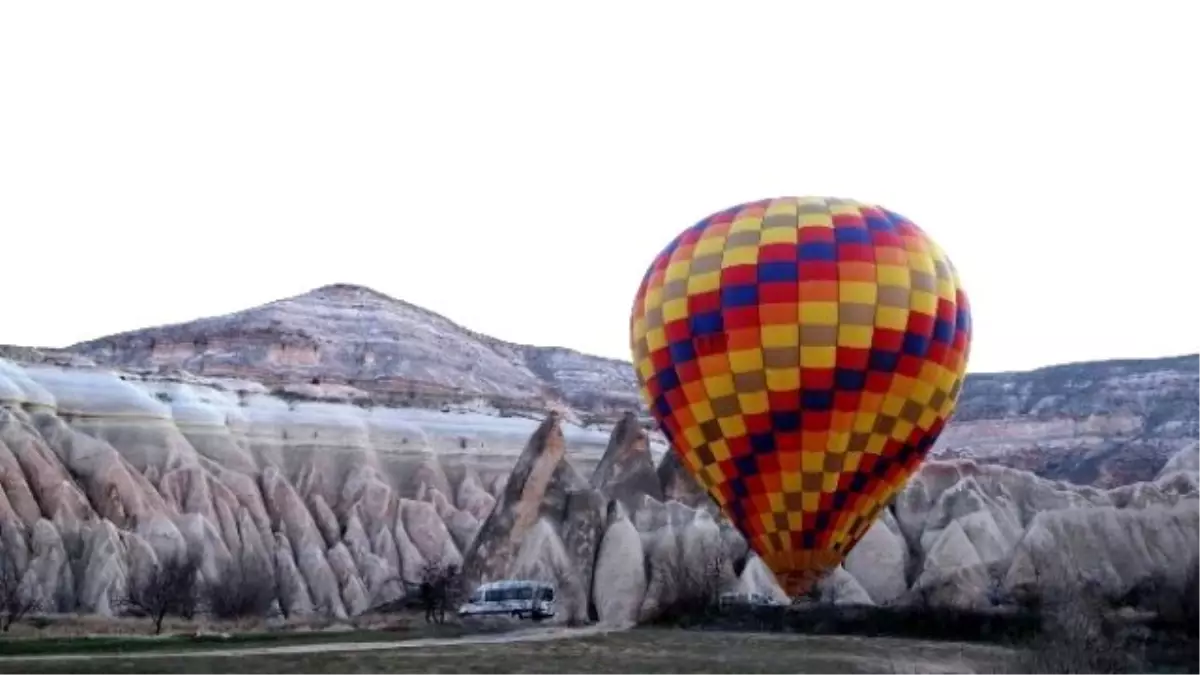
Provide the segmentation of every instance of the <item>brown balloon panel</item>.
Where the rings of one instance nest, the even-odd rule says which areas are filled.
[[[684,465],[722,508],[790,593],[803,593],[815,578],[840,563],[924,459],[953,411],[967,364],[971,331],[970,310],[956,271],[945,253],[912,222],[885,209],[848,200],[810,197],[773,199],[744,204],[713,215],[683,232],[652,262],[637,293],[631,318],[632,353],[643,396]]]

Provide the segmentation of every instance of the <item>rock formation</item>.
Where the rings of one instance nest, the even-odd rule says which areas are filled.
[[[366,288],[337,284],[232,314],[103,337],[60,350],[39,351],[20,347],[0,347],[0,354],[21,361],[50,361],[60,365],[96,364],[139,373],[171,374],[183,372],[210,377],[240,379],[287,399],[348,402],[360,405],[460,409],[517,416],[558,411],[565,421],[615,423],[625,410],[636,410],[644,422],[649,418],[631,364],[563,349],[515,345],[468,330],[439,315]],[[1200,435],[1200,358],[1190,355],[1171,358],[1068,364],[1019,373],[968,374],[954,417],[932,451],[935,459],[961,458],[1025,469],[1044,477],[1106,487],[1153,479],[1168,457]],[[649,441],[660,453],[665,447],[661,434],[652,430]]]
[[[240,312],[169,326],[128,332],[78,344],[68,349],[100,364],[135,371],[185,370],[198,375],[247,379],[312,398],[360,400],[397,405],[428,405],[482,398],[514,410],[548,410],[564,404],[597,414],[639,406],[633,371],[627,364],[559,348],[544,348],[512,344],[470,331],[435,313],[363,287],[337,284]]]
[[[647,436],[633,413],[628,411],[614,429],[609,446],[593,471],[590,481],[593,488],[601,490],[607,497],[620,500],[627,505],[633,504],[644,494],[660,501],[663,501],[663,490],[650,453]]]
[[[21,570],[24,587],[46,610],[112,614],[121,595],[164,561],[192,556],[207,583],[219,583],[240,566],[263,571],[274,585],[279,612],[347,616],[399,599],[432,566],[461,565],[468,583],[514,576],[550,580],[560,588],[561,621],[597,620],[616,625],[649,619],[700,585],[781,595],[771,575],[646,422],[631,410],[635,389],[630,367],[570,352],[511,345],[467,331],[434,314],[366,290],[338,286],[228,316],[101,339],[68,351],[0,347],[0,551]],[[968,607],[1054,580],[1090,580],[1116,595],[1152,576],[1178,575],[1196,555],[1200,446],[1197,442],[1197,361],[1194,356],[1152,361],[1076,364],[1026,373],[970,376],[957,414],[935,453],[953,459],[927,462],[819,591],[826,601],[844,603],[934,602]]]
[[[236,559],[265,569],[276,582],[278,607],[285,613],[348,616],[401,597],[429,565],[462,566],[467,583],[517,576],[551,581],[560,588],[561,621],[597,620],[616,625],[651,619],[702,582],[719,589],[781,594],[767,570],[669,452],[655,471],[653,453],[634,416],[625,416],[608,439],[549,414],[540,424],[521,418],[480,421],[478,415],[284,401],[261,390],[232,391],[221,381],[154,379],[83,368],[1,363],[0,392],[0,540],[47,609],[111,614],[121,593],[161,560],[194,555],[207,581],[218,582]],[[1091,579],[1117,595],[1150,576],[1178,574],[1197,551],[1197,443],[1170,457],[1157,478],[1108,490],[1043,479],[1024,471],[965,460],[927,462],[818,592],[835,603],[907,603],[917,594],[933,603],[974,606],[1052,578]],[[530,433],[520,454],[508,444],[518,424]]]
[[[1124,360],[1059,365],[1022,373],[969,374],[953,418],[932,452],[939,458],[966,458],[1023,469],[1048,478],[1107,487],[1152,479],[1172,454],[1194,442],[1200,433],[1200,361],[1196,354],[1162,359]]]

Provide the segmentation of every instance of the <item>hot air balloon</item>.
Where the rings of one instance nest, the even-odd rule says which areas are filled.
[[[955,268],[941,248],[911,221],[882,207],[838,198],[786,197],[741,204],[711,215],[681,233],[654,259],[637,290],[630,323],[633,360],[643,398],[683,464],[739,530],[791,597],[806,593],[816,580],[843,561],[886,505],[920,465],[954,410],[966,369],[972,329],[968,303]]]

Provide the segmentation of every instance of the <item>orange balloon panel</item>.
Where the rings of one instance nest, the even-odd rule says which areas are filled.
[[[925,457],[954,409],[966,368],[971,332],[970,310],[954,267],[940,248],[912,222],[886,209],[845,199],[792,197],[746,203],[712,215],[678,235],[654,260],[637,291],[631,318],[631,347],[643,397],[684,464],[739,529],[792,596],[807,590],[815,579],[841,562]]]

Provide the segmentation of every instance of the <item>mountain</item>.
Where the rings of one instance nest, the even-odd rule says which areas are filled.
[[[456,565],[470,581],[503,576],[552,580],[560,587],[564,622],[591,615],[619,624],[651,618],[674,600],[681,579],[699,578],[720,561],[723,587],[779,595],[770,574],[662,443],[630,414],[610,429],[609,411],[634,408],[637,393],[629,364],[558,349],[514,345],[472,332],[436,314],[360,287],[334,286],[226,316],[117,335],[59,350],[0,346],[0,552],[22,576],[20,587],[50,612],[109,615],[121,612],[120,598],[160,561],[196,556],[206,587],[267,587],[270,614],[352,616],[402,599],[429,566]],[[1072,364],[1023,373],[971,375],[955,418],[934,451],[950,460],[925,462],[828,583],[830,601],[901,602],[927,593],[938,604],[981,606],[996,586],[1007,594],[1064,575],[1100,583],[1115,597],[1149,580],[1181,578],[1196,559],[1198,358]],[[1038,477],[1029,472],[1070,478],[1084,486]]]
[[[934,451],[939,458],[964,457],[1028,470],[1045,477],[1108,487],[1152,479],[1172,455],[1195,441],[1200,433],[1200,358],[1196,354],[1158,359],[1101,361],[1059,365],[1026,372],[968,375],[953,419]]]
[[[235,313],[173,325],[131,331],[74,345],[61,358],[83,357],[98,364],[144,374],[182,371],[203,376],[251,380],[293,398],[360,401],[389,406],[434,407],[470,403],[499,409],[501,414],[564,411],[572,419],[613,422],[623,410],[644,410],[631,364],[563,349],[514,344],[471,331],[438,314],[366,288],[337,284]],[[934,457],[962,457],[1024,469],[1045,477],[1107,487],[1152,479],[1171,456],[1200,434],[1200,358],[1195,354],[1168,358],[1075,363],[1016,373],[972,374],[967,377],[956,413],[934,450]]]
[[[572,350],[513,344],[471,331],[438,314],[363,287],[337,284],[235,313],[185,323],[126,332],[74,345],[67,349],[101,364],[133,371],[185,370],[198,375],[247,379],[278,387],[311,384],[305,392],[314,397],[365,397],[379,404],[429,406],[480,398],[500,407],[541,410],[566,406],[587,412],[613,414],[639,405],[634,375],[628,363],[581,354]]]

